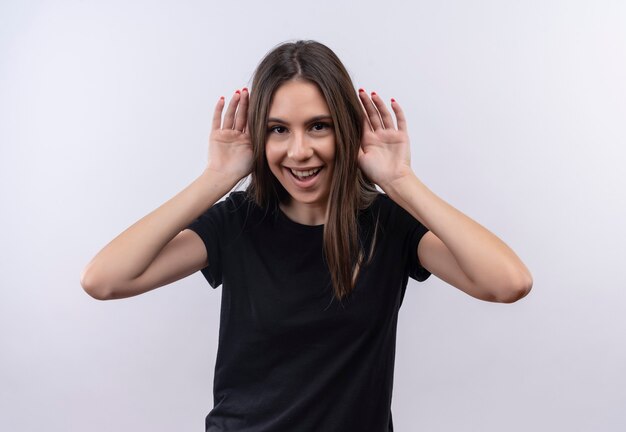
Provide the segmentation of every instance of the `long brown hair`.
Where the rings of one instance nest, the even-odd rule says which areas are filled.
[[[358,236],[358,211],[367,208],[373,201],[378,193],[373,183],[365,177],[358,166],[358,154],[363,128],[363,110],[347,70],[333,51],[319,42],[308,40],[282,43],[266,54],[255,70],[251,87],[248,116],[248,128],[253,142],[254,158],[250,182],[246,193],[259,206],[269,208],[289,198],[287,192],[271,172],[265,154],[268,111],[275,91],[285,82],[294,79],[305,80],[317,85],[325,98],[333,119],[336,145],[334,168],[326,214],[327,221],[324,227],[324,254],[330,273],[335,296],[339,301],[352,291],[364,258],[364,252]],[[373,241],[368,260],[373,250]]]

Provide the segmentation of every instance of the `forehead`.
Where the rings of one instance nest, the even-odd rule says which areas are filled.
[[[269,111],[269,117],[276,117],[296,122],[300,120],[304,121],[311,117],[319,115],[330,115],[330,111],[323,95],[317,85],[308,81],[296,80],[292,80],[284,83],[275,91]]]

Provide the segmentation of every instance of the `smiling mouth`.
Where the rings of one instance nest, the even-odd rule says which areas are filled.
[[[322,168],[323,167],[320,167],[309,170],[295,170],[291,168],[289,168],[289,170],[293,176],[294,176],[300,180],[305,180],[311,177],[313,177],[317,175]]]

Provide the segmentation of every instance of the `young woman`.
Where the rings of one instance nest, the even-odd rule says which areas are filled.
[[[214,406],[206,418],[206,431],[392,431],[391,404],[397,318],[409,277],[423,282],[431,273],[475,298],[495,302],[514,302],[529,293],[533,277],[514,252],[497,237],[430,191],[411,170],[409,138],[405,116],[398,102],[390,99],[397,126],[384,101],[374,92],[356,91],[342,63],[329,48],[312,40],[281,44],[266,55],[256,70],[250,94],[246,88],[233,94],[222,120],[225,101],[222,96],[215,107],[206,170],[184,190],[115,238],[88,264],[81,277],[82,287],[96,299],[117,299],[137,295],[201,271],[213,289],[222,286],[222,302],[214,387]],[[250,174],[247,190],[231,192],[224,201],[218,201]]]

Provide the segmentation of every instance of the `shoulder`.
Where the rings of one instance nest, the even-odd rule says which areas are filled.
[[[362,211],[363,214],[368,214],[373,215],[374,218],[378,218],[382,221],[386,221],[397,216],[397,212],[402,209],[399,205],[394,202],[387,194],[380,192],[376,196],[372,201],[369,207]]]
[[[416,219],[401,206],[385,193],[379,193],[368,210],[372,217],[381,227],[384,232],[395,232],[402,236],[417,229],[422,230],[424,229],[420,222]]]
[[[211,206],[198,217],[194,224],[212,224],[220,226],[231,225],[244,216],[250,211],[250,207],[253,203],[247,199],[245,192],[239,191],[234,191],[229,194]]]
[[[227,205],[236,207],[247,203],[249,200],[245,191],[233,191],[226,197],[224,201],[228,204]]]
[[[244,191],[233,191],[222,200],[213,206],[218,208],[222,211],[229,213],[241,213],[239,212],[247,213],[252,209],[257,207],[253,201],[249,198],[248,194]]]
[[[270,219],[268,210],[256,204],[252,197],[245,191],[233,191],[226,197],[222,203],[223,207],[220,212],[229,225],[243,229],[252,229],[257,228],[266,221]]]

